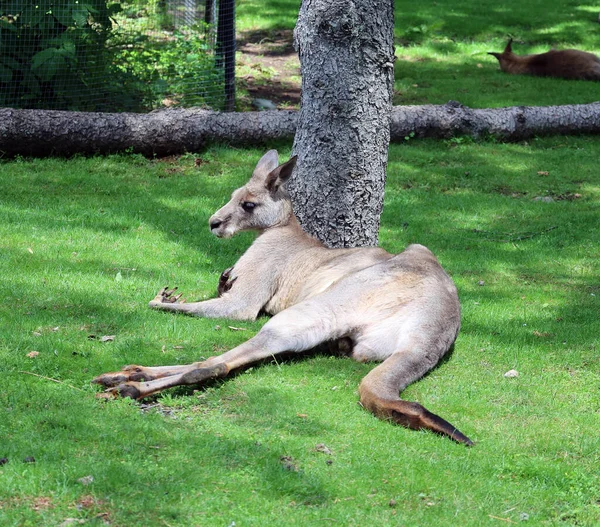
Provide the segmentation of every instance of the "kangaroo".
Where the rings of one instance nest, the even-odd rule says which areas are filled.
[[[232,371],[282,353],[310,350],[322,344],[337,342],[354,360],[383,362],[366,375],[359,385],[360,404],[378,417],[416,430],[427,429],[470,446],[472,441],[449,423],[417,403],[400,400],[399,393],[434,367],[453,345],[460,327],[460,306],[456,287],[430,250],[421,245],[410,245],[401,254],[393,255],[378,247],[331,249],[304,232],[293,212],[290,198],[284,186],[294,170],[296,156],[279,166],[277,151],[271,150],[260,159],[248,183],[233,192],[231,200],[209,219],[210,231],[219,238],[228,238],[243,230],[255,230],[260,234],[234,266],[223,272],[218,285],[218,297],[204,301],[187,303],[174,289],[163,288],[149,304],[151,308],[198,316],[253,320],[263,312],[273,316],[254,337],[225,353],[188,365],[150,367],[126,366],[122,371],[100,375],[92,381],[107,388],[104,397],[123,396],[139,399],[173,386],[198,384],[211,379],[225,377]]]
[[[557,77],[567,79],[589,80],[600,81],[600,59],[594,54],[574,49],[560,50],[551,50],[546,53],[522,56],[515,55],[512,51],[512,40],[511,38],[502,53],[491,52],[487,53],[498,59],[502,71],[511,74],[521,74],[546,77]]]

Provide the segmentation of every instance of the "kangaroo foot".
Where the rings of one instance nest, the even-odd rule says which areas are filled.
[[[130,365],[124,367],[120,372],[109,372],[96,377],[90,382],[107,387],[115,387],[122,383],[129,381],[144,381],[151,380],[155,377],[148,372],[146,372],[144,367],[134,365]]]
[[[140,399],[174,386],[199,384],[211,379],[227,376],[229,369],[225,363],[215,363],[211,364],[206,362],[182,366],[149,368],[134,366],[125,367],[128,371],[104,374],[96,378],[93,382],[100,384],[108,388],[103,394],[98,394],[99,398],[128,397],[135,399]],[[141,381],[132,380],[133,378],[142,379]]]
[[[149,367],[134,365],[128,365],[118,372],[112,372],[103,374],[93,379],[91,383],[99,384],[108,388],[115,387],[123,383],[130,381],[134,381],[138,382],[145,381],[150,381],[179,374],[188,370],[191,367],[188,365]]]
[[[112,399],[120,397],[128,397],[135,400],[140,399],[146,395],[151,395],[148,393],[144,395],[140,389],[140,383],[134,382],[126,382],[110,388],[101,393],[96,394],[96,398],[105,399]]]

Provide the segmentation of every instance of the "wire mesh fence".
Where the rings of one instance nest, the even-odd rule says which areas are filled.
[[[119,111],[142,111],[171,106],[195,106],[232,110],[234,105],[235,17],[235,0],[124,0],[109,3],[105,0],[0,0],[0,107],[29,108],[114,112]]]

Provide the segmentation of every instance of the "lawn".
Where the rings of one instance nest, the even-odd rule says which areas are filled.
[[[248,175],[262,151],[215,147],[199,155],[152,161],[134,156],[10,161],[0,164],[0,282],[7,298],[0,309],[0,359],[5,377],[0,396],[0,456],[10,460],[0,468],[0,522],[7,525],[56,525],[68,518],[87,520],[89,524],[141,525],[302,525],[333,521],[343,524],[438,524],[479,525],[528,517],[532,523],[594,525],[600,521],[598,467],[600,439],[598,280],[600,252],[598,142],[587,138],[553,138],[512,145],[422,141],[392,147],[381,243],[393,252],[416,240],[431,247],[457,282],[463,307],[463,328],[451,359],[405,393],[451,421],[478,443],[471,450],[429,433],[409,431],[377,420],[357,405],[357,385],[371,366],[325,355],[253,368],[239,376],[198,391],[179,390],[156,397],[143,406],[128,401],[97,401],[90,378],[128,363],[159,364],[190,362],[225,350],[246,339],[263,324],[196,319],[152,311],[145,304],[163,284],[176,284],[196,299],[213,294],[220,271],[231,264],[249,243],[251,236],[219,241],[208,233],[207,218]],[[521,374],[516,379],[502,376],[513,368]],[[325,443],[331,455],[315,449]]]
[[[524,2],[513,0],[501,3],[488,1],[442,2],[427,1],[416,4],[408,0],[395,0],[395,32],[396,52],[394,104],[446,104],[450,99],[475,108],[529,105],[578,104],[594,102],[600,99],[599,83],[507,75],[500,71],[497,60],[486,52],[503,50],[510,36],[514,38],[513,51],[519,55],[545,52],[552,48],[561,49],[574,48],[599,53],[598,5],[561,0],[554,0],[550,3],[539,0]],[[300,0],[239,0],[238,5],[238,29],[242,34],[260,30],[262,39],[269,43],[268,31],[276,33],[279,29],[294,29]],[[266,73],[259,68],[251,73],[256,78]]]
[[[403,393],[456,425],[477,444],[470,449],[427,432],[415,432],[377,420],[358,405],[357,385],[372,366],[326,355],[265,364],[204,388],[172,390],[139,404],[126,400],[98,400],[91,378],[130,363],[157,365],[191,362],[225,351],[249,338],[264,323],[197,319],[149,310],[146,303],[166,284],[177,285],[192,299],[213,296],[220,272],[232,264],[253,239],[251,233],[221,241],[209,234],[207,219],[249,175],[264,150],[218,146],[176,158],[150,159],[132,155],[69,159],[0,159],[0,284],[6,295],[0,309],[0,367],[5,378],[0,392],[0,515],[1,526],[78,525],[148,526],[383,525],[594,525],[600,525],[600,316],[600,172],[600,141],[595,137],[553,137],[508,144],[459,138],[447,141],[409,140],[391,147],[380,242],[393,253],[416,241],[431,247],[457,284],[463,309],[463,326],[451,358]],[[523,52],[564,44],[592,50],[598,27],[591,7],[555,1],[550,9],[542,3],[464,3],[446,11],[438,4],[424,4],[417,9],[397,1],[397,55],[416,58],[398,61],[397,96],[411,102],[444,102],[451,98],[476,107],[510,104],[553,104],[597,100],[598,84],[504,76],[484,51],[501,49],[507,34],[523,41]],[[293,27],[298,1],[239,1],[239,29]],[[457,98],[456,86],[464,81],[469,93]],[[290,154],[290,143],[277,145],[283,157]],[[518,377],[503,376],[516,369]]]

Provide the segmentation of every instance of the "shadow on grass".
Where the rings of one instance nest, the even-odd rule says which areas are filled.
[[[44,475],[43,480],[59,476],[64,485],[74,485],[82,475],[93,475],[94,484],[87,491],[99,496],[110,496],[125,502],[134,496],[136,504],[147,507],[138,511],[138,523],[145,517],[152,523],[184,501],[197,499],[198,489],[216,494],[218,504],[207,494],[203,508],[219,517],[224,512],[219,509],[222,492],[232,492],[235,496],[247,484],[264,495],[263,500],[293,499],[311,505],[318,505],[328,500],[329,496],[321,477],[312,471],[306,471],[294,452],[287,450],[285,441],[260,441],[246,435],[246,425],[237,426],[235,417],[221,418],[221,412],[199,404],[186,413],[165,417],[157,413],[132,412],[131,404],[126,401],[98,402],[86,397],[73,397],[65,387],[41,383],[33,385],[25,385],[20,376],[9,380],[15,392],[10,401],[0,397],[10,407],[29,405],[31,401],[44,401],[44,405],[32,409],[26,419],[17,423],[12,421],[10,412],[0,411],[4,418],[0,430],[10,430],[11,441],[3,445],[2,454],[10,460],[4,471]],[[306,429],[287,429],[288,433],[321,437],[328,425],[312,418]],[[274,395],[281,405],[286,405],[286,394],[280,391]],[[22,465],[21,460],[27,456],[34,456],[36,465]],[[41,484],[50,493],[55,483],[51,480]],[[283,424],[274,407],[272,418],[279,426]],[[193,414],[201,418],[192,423],[186,417]],[[286,465],[284,456],[291,458],[290,464]],[[157,493],[161,495],[160,503],[156,501]],[[211,422],[208,428],[204,423],[205,419]]]
[[[208,217],[225,201],[232,190],[246,181],[259,152],[251,152],[251,159],[224,166],[230,174],[215,177],[184,168],[172,176],[173,166],[162,164],[116,157],[97,161],[106,166],[78,176],[78,166],[88,167],[87,160],[71,160],[72,172],[61,177],[28,170],[28,162],[18,163],[19,175],[4,184],[3,221],[21,235],[23,245],[3,251],[11,265],[25,271],[18,279],[0,278],[4,288],[20,303],[6,315],[11,324],[22,325],[23,315],[34,314],[30,325],[52,324],[58,319],[71,326],[97,324],[112,332],[111,320],[126,330],[145,324],[147,303],[164,283],[166,270],[187,291],[176,276],[188,281],[197,271],[207,277],[200,289],[203,294],[212,295],[220,272],[233,263],[250,243],[251,236],[226,240],[215,240],[206,227]],[[597,219],[597,212],[582,188],[596,185],[596,154],[569,141],[552,148],[511,145],[443,143],[391,148],[382,238],[387,249],[398,252],[411,242],[425,243],[433,250],[458,283],[463,304],[473,301],[510,306],[518,295],[538,299],[552,298],[552,309],[543,315],[532,315],[521,322],[560,335],[552,320],[562,319],[572,329],[587,322],[594,307],[585,298],[596,291],[592,273],[573,276],[568,270],[583,256],[581,247],[591,247],[588,259],[598,254],[598,235],[587,227]],[[491,319],[478,319],[478,331],[492,335],[498,344],[535,341],[531,334]],[[536,195],[553,196],[583,191],[580,201],[534,202]],[[172,322],[173,317],[164,316],[156,324],[201,324],[198,320]],[[231,347],[232,340],[215,333],[214,344]],[[580,341],[592,344],[594,333],[581,332]],[[474,327],[466,307],[463,331]],[[142,245],[136,242],[138,228],[149,238]],[[30,283],[27,273],[45,277],[44,282]],[[553,168],[548,176],[537,175],[547,162]],[[571,177],[572,157],[577,151],[578,169]],[[114,282],[121,269],[128,280]],[[132,355],[142,344],[130,351],[118,349],[120,354]],[[25,244],[30,240],[35,250],[29,255]],[[141,356],[132,362],[147,362]],[[181,269],[172,265],[183,260]],[[81,255],[72,256],[79,246]],[[479,288],[479,279],[488,284]],[[250,337],[245,333],[237,342]]]
[[[554,45],[567,41],[570,45],[593,44],[593,36],[589,33],[597,26],[597,10],[589,6],[578,6],[574,7],[565,0],[554,1],[552,10],[546,9],[546,4],[538,0],[531,2],[511,2],[493,5],[489,3],[478,2],[442,5],[434,3],[423,3],[415,6],[404,0],[396,0],[396,36],[402,44],[410,44],[421,43],[442,34],[451,39],[460,39],[486,41],[493,38],[532,36],[537,42]],[[557,12],[563,15],[557,18]]]
[[[428,52],[424,51],[422,56],[405,56],[400,50],[395,69],[395,93],[393,101],[395,105],[445,104],[451,99],[473,108],[493,108],[513,106],[537,106],[592,103],[598,99],[598,90],[597,83],[588,81],[576,81],[553,78],[544,78],[521,75],[510,75],[500,71],[497,60],[484,52],[466,52],[462,50],[453,57],[451,53],[435,59],[427,57]],[[446,47],[445,43],[437,47]]]

